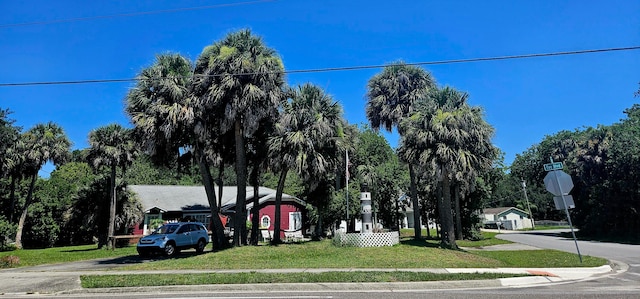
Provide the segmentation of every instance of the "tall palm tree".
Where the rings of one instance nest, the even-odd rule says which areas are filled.
[[[22,234],[29,207],[33,200],[33,193],[38,172],[45,163],[50,162],[57,166],[65,162],[70,153],[71,143],[62,128],[54,123],[50,122],[46,124],[38,124],[23,134],[23,139],[25,147],[24,158],[28,167],[27,172],[31,177],[29,188],[23,211],[20,217],[17,229],[15,243],[17,248],[22,249]]]
[[[292,99],[284,104],[281,119],[276,125],[276,134],[269,139],[269,153],[273,170],[279,172],[280,175],[276,192],[273,243],[280,243],[281,200],[287,174],[289,170],[294,170],[306,182],[311,185],[309,189],[313,190],[319,179],[334,170],[336,159],[335,153],[331,151],[341,137],[344,124],[342,116],[342,110],[338,104],[320,88],[314,85],[307,83],[296,88],[293,92]]]
[[[220,133],[232,131],[235,135],[237,190],[236,213],[234,217],[234,228],[236,232],[244,231],[246,224],[245,205],[247,180],[246,141],[258,128],[261,120],[265,118],[274,118],[278,107],[284,99],[283,91],[284,83],[284,68],[281,60],[274,50],[266,46],[260,37],[252,34],[250,30],[241,30],[228,35],[223,39],[204,49],[196,62],[194,81],[194,98],[199,108],[198,116],[208,116],[223,113],[220,124]],[[246,243],[246,234],[234,234],[234,245],[239,246]]]
[[[193,67],[191,62],[180,54],[168,54],[157,55],[154,65],[141,71],[138,82],[134,88],[130,90],[127,96],[126,111],[135,126],[135,132],[145,151],[157,160],[169,160],[178,155],[180,148],[191,150],[198,164],[202,180],[210,207],[213,236],[213,249],[218,250],[227,247],[227,243],[222,223],[219,217],[219,207],[216,200],[213,178],[211,174],[211,164],[216,152],[215,127],[223,112],[200,113],[196,116],[196,111],[204,111],[204,107],[196,107],[199,101],[194,100],[192,91],[193,83]]]
[[[399,62],[385,67],[381,73],[377,74],[369,80],[367,94],[366,114],[371,124],[372,128],[377,130],[383,126],[387,131],[391,131],[394,126],[398,128],[398,132],[402,137],[404,134],[403,130],[399,125],[402,121],[413,113],[415,103],[420,100],[428,98],[429,94],[435,87],[435,81],[430,73],[421,68],[407,65],[403,62]],[[416,177],[413,165],[414,161],[406,160],[409,167],[411,186],[411,197],[414,209],[414,234],[416,239],[421,238],[420,216],[418,196],[417,197]]]
[[[491,143],[493,129],[484,121],[481,108],[471,107],[466,103],[466,94],[446,87],[433,96],[437,101],[426,101],[417,105],[416,112],[402,124],[406,132],[403,146],[412,148],[419,162],[423,167],[432,169],[442,182],[442,196],[439,201],[439,207],[442,230],[442,247],[456,248],[451,197],[452,193],[451,182],[473,174],[480,168],[489,167],[496,153],[495,147]]]
[[[109,167],[110,171],[109,197],[110,201],[109,220],[107,236],[108,244],[109,249],[115,249],[115,239],[113,238],[115,229],[116,209],[117,200],[116,191],[116,171],[119,166],[122,170],[122,176],[128,166],[130,166],[138,152],[135,142],[132,135],[132,130],[125,128],[118,124],[111,124],[97,129],[90,132],[89,137],[90,152],[89,157],[92,166],[97,169],[103,166]]]

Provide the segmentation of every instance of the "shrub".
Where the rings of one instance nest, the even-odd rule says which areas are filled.
[[[19,265],[20,261],[20,259],[18,256],[10,255],[9,256],[5,256],[1,258],[0,259],[0,268],[11,268],[16,266]]]

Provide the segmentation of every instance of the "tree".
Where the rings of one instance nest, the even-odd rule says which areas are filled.
[[[287,175],[290,169],[294,170],[308,186],[308,190],[312,191],[318,188],[323,177],[334,171],[336,156],[333,150],[342,136],[343,120],[341,107],[319,87],[307,83],[296,88],[293,93],[292,99],[283,105],[283,111],[279,121],[276,125],[276,134],[269,139],[269,151],[272,169],[280,174],[276,191],[274,229],[273,242],[277,244],[281,241],[280,237],[281,201]]]
[[[89,158],[91,165],[97,169],[103,166],[109,167],[110,171],[109,192],[110,196],[109,221],[107,232],[108,247],[115,250],[115,244],[114,233],[115,227],[117,198],[116,193],[116,171],[119,166],[122,170],[123,175],[127,168],[133,161],[138,152],[130,129],[127,129],[118,124],[111,124],[97,129],[90,132],[89,137],[89,141],[90,149]],[[97,245],[101,248],[104,244],[99,244]]]
[[[460,192],[450,183],[460,181],[466,176],[473,176],[481,169],[489,168],[496,154],[495,148],[490,141],[494,130],[483,120],[482,110],[477,107],[469,107],[466,103],[466,94],[447,87],[438,91],[431,100],[423,101],[418,104],[416,112],[400,125],[407,131],[402,146],[412,149],[421,166],[432,171],[442,182],[442,196],[439,202],[439,207],[442,230],[442,246],[448,248],[457,248],[455,241],[455,232],[453,220],[451,194]]]
[[[378,130],[382,125],[387,131],[391,131],[394,126],[398,128],[399,135],[404,136],[404,131],[398,125],[406,118],[412,114],[416,101],[427,98],[430,91],[435,88],[435,82],[430,73],[418,67],[406,65],[403,61],[385,67],[381,73],[375,75],[368,81],[366,112],[367,117],[371,124],[372,128]],[[406,161],[409,166],[411,189],[411,197],[414,208],[414,234],[416,239],[421,238],[420,216],[415,177],[413,166],[414,161]]]
[[[15,192],[16,184],[24,175],[24,153],[23,144],[20,138],[20,134],[21,128],[14,126],[15,121],[9,118],[10,111],[0,109],[0,179],[9,175],[10,181],[10,192],[8,215],[7,215],[9,223],[13,221],[15,206]]]
[[[210,207],[213,236],[213,250],[223,249],[228,246],[221,220],[217,216],[220,210],[215,197],[214,182],[211,172],[212,157],[215,155],[213,143],[215,138],[217,124],[224,111],[218,111],[209,102],[193,96],[194,82],[192,76],[194,70],[190,61],[186,58],[178,54],[164,54],[157,56],[154,64],[141,72],[136,87],[130,90],[127,96],[126,111],[135,126],[135,131],[144,151],[148,153],[154,162],[176,160],[180,153],[180,149],[190,152],[197,163]]]
[[[373,203],[374,216],[379,219],[385,227],[393,227],[397,226],[399,216],[395,207],[395,203],[401,194],[400,190],[406,190],[409,185],[408,175],[406,167],[401,166],[398,157],[385,138],[380,133],[373,130],[367,125],[359,130],[356,147],[355,155],[350,155],[350,159],[354,165],[357,165],[358,175],[358,181],[368,183]]]
[[[8,152],[14,145],[18,140],[20,129],[14,126],[15,121],[9,118],[10,111],[6,110],[0,109],[0,178],[6,176],[10,169],[12,163],[10,158],[7,154]]]
[[[49,211],[56,223],[60,228],[60,232],[55,244],[65,246],[87,244],[87,240],[91,240],[94,232],[92,231],[90,236],[83,236],[83,232],[81,228],[85,223],[73,223],[72,220],[75,217],[83,218],[91,212],[86,209],[82,209],[78,206],[81,190],[88,188],[95,181],[96,177],[92,168],[87,162],[68,162],[53,171],[50,175],[49,179],[43,182],[42,186],[41,195],[44,203],[49,206],[45,209]],[[107,208],[100,211],[107,210]]]
[[[234,228],[236,232],[244,231],[246,224],[245,205],[246,197],[247,175],[246,142],[257,130],[261,121],[266,118],[275,118],[278,107],[285,98],[283,93],[284,81],[284,68],[281,60],[274,50],[266,46],[260,37],[252,34],[250,30],[243,30],[227,35],[224,39],[206,47],[196,61],[194,83],[194,98],[200,111],[199,115],[205,117],[223,114],[218,120],[220,133],[234,132],[235,140],[237,187],[236,213],[234,217]],[[238,246],[246,243],[246,234],[234,234],[234,245]]]
[[[51,122],[44,124],[38,124],[29,130],[23,135],[25,146],[25,160],[29,161],[29,165],[33,165],[28,173],[31,177],[29,188],[22,214],[21,215],[16,232],[16,237],[15,242],[18,249],[22,249],[22,234],[29,207],[32,203],[34,189],[39,170],[45,163],[50,162],[56,165],[60,165],[65,162],[69,154],[71,143],[61,127]]]

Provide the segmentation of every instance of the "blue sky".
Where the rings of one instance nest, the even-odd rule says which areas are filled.
[[[126,1],[0,1],[0,83],[134,78],[141,69],[150,65],[157,54],[169,51],[181,53],[194,61],[204,47],[238,29],[249,28],[280,54],[287,70],[384,64],[399,60],[417,62],[636,46],[640,46],[640,1],[344,1],[336,0],[314,1],[283,0],[244,2],[240,0],[216,1],[168,1],[148,0]],[[448,85],[470,93],[470,103],[484,107],[488,122],[496,128],[494,143],[506,153],[506,163],[510,164],[515,156],[548,135],[585,126],[610,125],[624,117],[623,110],[640,101],[632,96],[640,81],[640,50],[525,59],[426,66],[441,86]],[[86,148],[88,131],[114,122],[129,125],[124,109],[124,97],[133,82],[72,85],[0,87],[0,108],[13,110],[12,118],[26,130],[35,124],[51,121],[63,126],[76,148]],[[367,81],[381,69],[287,75],[288,84],[311,82],[321,86],[343,105],[349,123],[367,123],[364,108]],[[13,24],[49,21],[232,3],[238,4],[207,9],[18,26]],[[392,145],[397,145],[397,135],[385,134]]]

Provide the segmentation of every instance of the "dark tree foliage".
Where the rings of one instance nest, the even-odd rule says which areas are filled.
[[[576,207],[570,212],[574,225],[579,228],[582,235],[613,239],[640,240],[640,156],[640,104],[625,110],[627,117],[620,122],[609,126],[590,127],[573,131],[563,131],[547,137],[540,143],[531,147],[526,153],[517,156],[511,168],[511,175],[527,180],[529,195],[537,207],[537,211],[534,215],[540,219],[548,219],[565,214],[555,210],[552,194],[538,191],[544,190],[543,179],[546,174],[541,165],[550,162],[549,157],[564,163],[564,169],[573,179],[574,187],[571,191]]]

